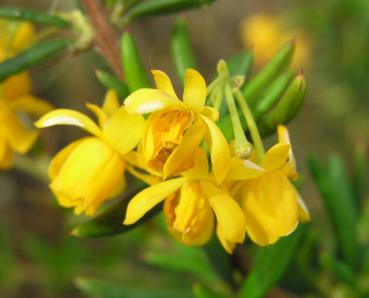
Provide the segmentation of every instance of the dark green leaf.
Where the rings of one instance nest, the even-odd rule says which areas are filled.
[[[257,255],[253,267],[247,276],[245,281],[242,286],[240,292],[240,297],[255,298],[263,298],[268,292],[280,279],[288,268],[293,257],[300,239],[303,232],[303,228],[301,225],[293,234],[285,238],[279,240],[276,244],[262,248],[260,248],[260,252]]]
[[[119,202],[113,205],[96,217],[89,221],[83,224],[78,226],[72,230],[72,234],[75,236],[87,238],[91,238],[109,236],[122,233],[127,232],[131,230],[145,222],[150,219],[158,213],[161,209],[161,204],[152,209],[141,218],[137,223],[130,225],[123,225],[123,221],[129,201],[139,190],[136,190],[132,192],[125,195],[123,199]]]
[[[178,12],[189,9],[197,8],[211,3],[215,0],[147,0],[139,3],[131,8],[125,15],[121,25],[123,26],[127,24],[133,20],[140,17],[156,15],[169,14]]]
[[[367,189],[367,182],[369,179],[369,175],[368,166],[365,148],[357,148],[354,153],[354,163],[353,180],[352,185],[353,183],[353,190],[356,201],[357,209],[360,212],[363,206],[363,202]]]
[[[316,158],[312,157],[309,160],[309,166],[311,174],[323,200],[331,221],[335,233],[336,245],[344,260],[354,268],[356,266],[358,247],[356,231],[356,218],[355,211],[352,199],[348,195],[345,190],[345,186],[339,183],[346,184],[343,171],[344,171],[340,161],[336,158],[331,158],[330,163],[329,170],[327,170],[318,162]]]
[[[61,39],[53,39],[39,43],[18,55],[0,64],[0,81],[1,81],[10,76],[16,74],[33,66],[41,62],[54,55],[60,51],[68,46],[68,41]]]
[[[35,23],[52,26],[62,28],[68,28],[71,24],[67,21],[59,16],[53,15],[40,11],[26,9],[6,7],[2,7],[4,8],[0,8],[0,18],[7,19],[25,21],[29,21]]]
[[[175,298],[193,298],[192,294],[189,289],[177,288],[170,288],[166,287],[145,289],[143,285],[138,285],[135,287],[131,285],[127,286],[120,284],[100,280],[96,279],[86,278],[79,278],[75,281],[77,286],[82,292],[91,297],[98,298]]]

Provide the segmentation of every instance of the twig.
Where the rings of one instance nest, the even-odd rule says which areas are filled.
[[[107,61],[117,76],[122,79],[123,78],[123,74],[120,61],[119,45],[116,33],[114,29],[109,21],[104,8],[100,1],[101,0],[82,0],[83,5],[90,20],[93,29],[95,34],[95,44],[102,55]]]

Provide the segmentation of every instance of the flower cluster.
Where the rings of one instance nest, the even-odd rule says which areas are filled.
[[[13,155],[13,151],[23,154],[29,150],[36,140],[38,135],[38,131],[33,129],[28,116],[31,115],[38,117],[52,109],[47,102],[35,97],[31,95],[32,87],[30,77],[28,72],[21,72],[21,73],[10,77],[0,83],[0,120],[1,124],[0,129],[0,169],[7,169],[12,165]],[[7,60],[30,46],[35,38],[34,28],[31,24],[26,22],[16,23],[0,21],[0,62]]]
[[[98,124],[79,112],[63,109],[52,111],[35,123],[38,128],[63,124],[79,126],[93,135],[74,142],[58,153],[50,164],[49,175],[52,181],[50,186],[62,206],[74,208],[76,213],[92,215],[101,203],[122,191],[125,185],[124,172],[129,172],[149,185],[133,197],[128,205],[123,224],[128,225],[136,223],[152,208],[162,202],[169,229],[175,238],[187,245],[204,245],[215,231],[225,250],[231,253],[237,243],[242,243],[246,236],[259,245],[268,245],[289,234],[295,229],[299,222],[309,220],[309,214],[301,198],[290,180],[297,177],[296,168],[287,129],[283,126],[278,126],[278,142],[264,154],[261,141],[254,140],[255,150],[247,150],[247,146],[236,148],[227,141],[217,123],[219,116],[218,110],[206,104],[209,89],[200,73],[190,68],[185,73],[183,97],[179,99],[168,76],[160,70],[151,71],[157,88],[139,89],[130,94],[121,107],[114,91],[108,91],[102,108],[91,104],[86,105],[97,116]],[[242,129],[241,138],[246,138]],[[229,87],[226,92],[234,92]],[[243,142],[235,140],[238,145]],[[240,148],[246,150],[240,153]],[[217,80],[223,84],[224,80]]]

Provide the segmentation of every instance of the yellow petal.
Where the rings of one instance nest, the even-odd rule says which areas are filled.
[[[160,182],[160,178],[153,176],[149,174],[146,174],[135,169],[134,167],[127,165],[126,168],[128,172],[137,178],[141,180],[145,183],[149,185],[153,185],[158,183]]]
[[[2,85],[4,98],[7,99],[12,99],[29,94],[31,93],[32,87],[30,76],[28,72],[21,72],[21,73],[10,77],[4,81]]]
[[[287,161],[289,153],[290,148],[290,144],[276,144],[267,151],[262,161],[261,165],[264,169],[269,170],[274,170],[279,169],[285,165]]]
[[[133,113],[137,113],[142,114],[151,113],[157,111],[162,110],[169,107],[184,108],[183,103],[176,99],[157,89],[143,88],[132,93],[126,98],[124,103],[126,107],[128,112]]]
[[[106,93],[102,109],[107,116],[107,117],[111,117],[112,114],[117,111],[120,105],[119,103],[118,96],[116,92],[116,91],[111,89]]]
[[[227,253],[232,254],[233,251],[236,245],[236,243],[230,242],[226,240],[223,232],[220,225],[218,225],[216,229],[217,235],[219,240],[223,247],[226,251]]]
[[[243,243],[245,236],[245,218],[241,208],[233,198],[227,193],[223,190],[208,182],[201,182],[204,191],[209,201],[210,205],[213,209],[217,219],[217,223],[220,227],[224,235],[224,239],[230,242],[239,243]]]
[[[132,114],[127,112],[124,106],[120,107],[106,123],[103,129],[104,136],[111,146],[121,154],[124,154],[133,149],[138,143],[142,137],[143,132],[145,123],[143,116],[136,114]]]
[[[227,173],[229,168],[230,160],[231,156],[229,147],[226,139],[221,131],[216,124],[207,117],[201,116],[207,125],[208,129],[211,139],[211,160],[213,168],[214,176],[217,183],[219,183],[223,180]]]
[[[122,184],[125,163],[122,158],[104,142],[97,138],[93,137],[82,139],[71,151],[62,164],[51,184],[50,186],[53,191],[59,198],[63,198],[64,205],[68,203],[70,205],[74,202],[79,211],[84,211],[88,208],[88,213],[92,212],[105,200],[112,196]],[[59,163],[64,158],[59,157]],[[82,200],[83,206],[80,206]]]
[[[9,112],[2,120],[3,121],[2,125],[4,125],[3,133],[13,149],[19,153],[24,154],[29,150],[36,140],[39,134],[36,130],[29,130],[22,124],[14,113]]]
[[[211,107],[205,106],[203,111],[202,112],[202,116],[203,114],[206,118],[207,117],[213,121],[216,122],[219,120],[219,112],[215,109]]]
[[[265,170],[256,164],[248,160],[241,160],[236,158],[232,158],[230,162],[230,167],[228,172],[226,178],[227,181],[234,180],[232,181],[239,180],[245,180],[252,179],[258,177],[263,174]]]
[[[48,174],[51,180],[55,179],[61,168],[68,157],[73,150],[82,142],[88,138],[83,138],[83,139],[73,142],[67,146],[57,153],[57,154],[51,161],[49,165],[48,172]]]
[[[202,149],[199,148],[198,147],[194,153],[194,159],[193,157],[194,162],[192,167],[188,170],[184,172],[181,173],[182,176],[192,180],[198,180],[205,179],[209,178],[208,170],[208,161],[207,157],[205,153]]]
[[[284,170],[287,176],[294,180],[298,178],[298,174],[296,170],[296,163],[295,158],[293,154],[292,147],[291,147],[289,151],[287,165],[286,163],[285,168]],[[287,127],[283,125],[278,125],[277,129],[278,135],[278,142],[282,144],[287,144],[291,145],[291,143]]]
[[[298,225],[298,210],[297,195],[293,186],[285,175],[281,172],[274,172],[276,171],[264,175],[256,179],[248,181],[245,185],[242,203],[248,228],[247,232],[252,240],[261,245],[272,244],[280,237],[290,235]],[[249,226],[256,227],[258,230],[251,231]],[[264,235],[257,235],[261,229]],[[253,219],[254,223],[249,222]]]
[[[185,72],[184,85],[183,102],[192,109],[198,112],[202,112],[204,108],[206,97],[207,90],[206,89],[206,83],[204,79],[200,73],[193,69],[187,69]]]
[[[36,35],[34,27],[31,22],[23,22],[21,23],[20,23],[16,33],[13,40],[12,39],[12,44],[13,50],[17,53],[27,48],[32,45],[36,38],[35,37]]]
[[[153,70],[151,71],[154,78],[155,83],[157,88],[158,89],[163,92],[172,97],[178,99],[178,98],[173,88],[171,81],[167,75],[163,72],[159,70]]]
[[[5,136],[0,136],[0,169],[4,170],[10,168],[12,164],[13,156],[12,151],[7,141],[4,137]]]
[[[163,168],[163,178],[165,179],[169,176],[180,171],[187,164],[192,160],[195,153],[196,149],[203,139],[206,131],[203,123],[197,120],[192,126],[188,128],[181,142],[174,150],[166,161]]]
[[[46,101],[38,98],[31,95],[23,95],[25,96],[18,97],[11,102],[10,107],[13,109],[25,112],[31,114],[35,116],[41,116],[48,112],[52,110],[53,106]]]
[[[58,109],[48,113],[39,119],[35,124],[36,127],[41,128],[48,127],[56,125],[72,125],[80,127],[84,129],[94,135],[101,137],[101,131],[97,125],[88,117],[81,113],[73,110],[65,109]]]
[[[127,209],[126,215],[123,223],[127,225],[133,224],[139,220],[147,212],[181,187],[186,180],[183,178],[175,178],[149,187],[138,193],[129,203]]]
[[[86,103],[86,107],[92,112],[96,115],[98,122],[100,127],[103,127],[105,124],[108,118],[104,111],[98,106],[94,104]]]
[[[305,203],[297,191],[296,190],[297,194],[297,198],[298,208],[299,218],[300,222],[304,223],[309,222],[311,218],[310,215],[309,211]]]

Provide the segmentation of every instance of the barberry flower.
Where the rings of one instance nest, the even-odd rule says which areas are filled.
[[[60,205],[74,208],[76,214],[84,212],[88,215],[93,215],[102,202],[113,197],[123,190],[125,185],[124,173],[126,168],[126,164],[124,155],[131,151],[138,143],[142,136],[145,120],[141,115],[128,113],[124,106],[119,107],[118,99],[114,91],[108,91],[103,108],[90,104],[86,105],[97,116],[99,125],[86,116],[76,111],[65,109],[57,109],[45,115],[35,123],[40,128],[58,125],[72,125],[80,127],[93,135],[83,138],[72,143],[58,153],[52,161],[49,167],[50,187],[56,196]]]

